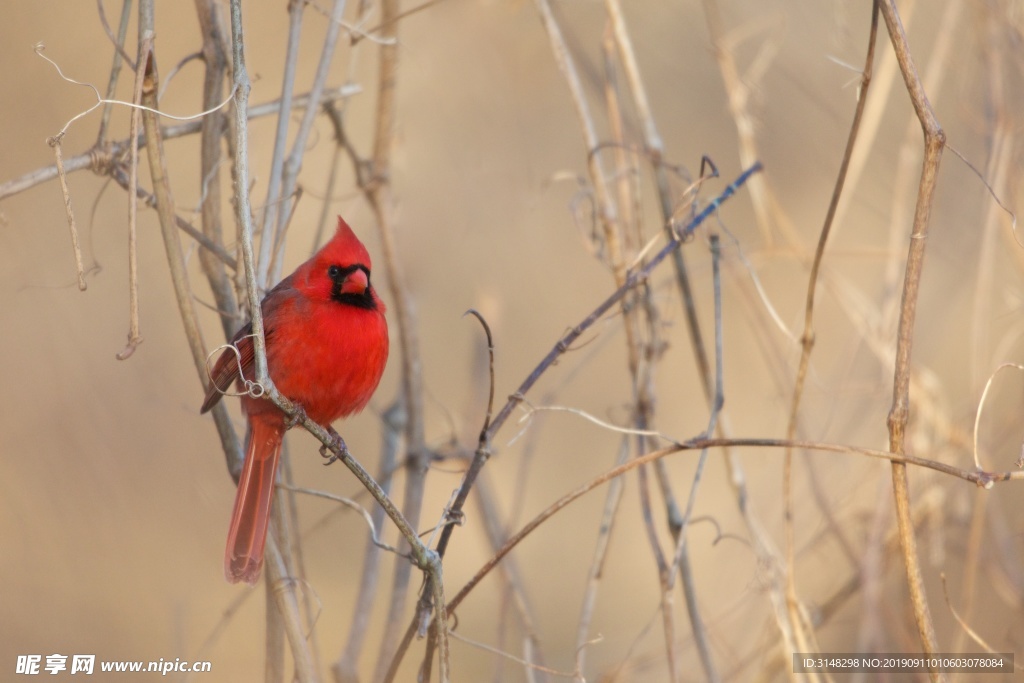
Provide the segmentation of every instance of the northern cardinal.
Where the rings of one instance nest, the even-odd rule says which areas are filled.
[[[323,248],[267,293],[261,304],[270,377],[283,395],[300,405],[309,418],[323,426],[365,407],[381,378],[390,348],[384,306],[370,283],[371,263],[367,250],[344,220],[339,217],[336,234]],[[230,525],[225,558],[225,576],[231,582],[256,583],[261,570],[276,472],[283,436],[289,426],[285,414],[268,400],[243,394],[241,402],[249,424],[249,440]],[[237,332],[231,343],[240,353],[227,349],[215,363],[201,412],[209,411],[234,382],[255,379],[251,322]]]

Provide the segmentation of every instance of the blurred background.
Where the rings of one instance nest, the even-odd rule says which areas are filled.
[[[226,584],[222,572],[223,547],[234,491],[212,420],[198,412],[202,396],[179,319],[155,212],[139,208],[141,345],[129,360],[117,361],[128,331],[127,196],[119,186],[85,169],[68,176],[87,272],[88,291],[79,292],[60,186],[54,179],[0,200],[0,670],[9,678],[20,654],[96,654],[99,660],[210,660],[213,671],[189,680],[254,681],[264,669],[265,591]],[[439,453],[431,469],[420,528],[432,529],[460,480],[486,411],[487,381],[481,330],[464,312],[480,309],[494,331],[496,395],[500,406],[560,337],[616,288],[589,200],[587,146],[535,4],[516,0],[443,0],[401,19],[397,125],[391,174],[399,261],[411,290],[426,390],[427,440]],[[766,169],[755,186],[740,191],[708,226],[723,242],[724,427],[731,436],[784,438],[800,348],[809,265],[833,188],[856,103],[870,20],[870,2],[636,1],[623,8],[671,173],[674,206],[685,213],[688,186],[707,154],[722,174],[699,189],[705,203],[742,170],[741,154],[754,150]],[[942,160],[916,326],[908,451],[971,471],[973,426],[984,384],[1001,363],[1021,363],[1022,248],[992,193],[1012,211],[1020,204],[1023,7],[1018,1],[899,3],[920,74],[953,148]],[[860,145],[824,262],[815,311],[816,343],[800,414],[799,437],[886,450],[896,318],[921,155],[921,135],[883,27]],[[919,646],[894,527],[889,464],[854,454],[798,452],[794,471],[795,579],[822,652],[917,652]],[[783,558],[782,450],[735,448],[732,475],[721,451],[712,451],[697,495],[689,541],[694,583],[719,675],[730,680],[785,679],[789,670],[771,600],[787,567],[766,561],[766,542]],[[911,468],[912,498],[930,603],[943,651],[981,651],[961,630],[942,593],[945,574],[952,606],[998,651],[1019,650],[1024,638],[1024,531],[1018,481],[984,491],[958,478]],[[0,185],[55,162],[46,140],[96,101],[91,89],[64,81],[33,49],[38,42],[69,77],[105,91],[113,52],[94,3],[10,2],[0,27],[0,121],[4,133]],[[637,475],[628,474],[585,650],[586,680],[669,681],[657,567],[642,517]],[[571,412],[517,413],[497,436],[485,474],[486,495],[511,533],[564,494],[614,466],[624,436]],[[602,486],[555,516],[514,551],[546,666],[572,672],[581,608],[607,491]],[[329,501],[299,496],[298,510],[307,574],[300,591],[311,600],[325,680],[349,633],[366,538],[364,522]],[[621,314],[603,317],[545,376],[528,397],[534,406],[567,406],[617,426],[632,426],[633,394]],[[666,262],[651,281],[658,349],[651,358],[655,429],[679,441],[704,432],[709,415],[671,265]],[[563,0],[553,5],[603,141],[610,139],[603,46],[608,18],[603,3]],[[320,115],[309,138],[283,272],[312,252],[334,153],[333,127]],[[279,97],[286,44],[287,3],[259,1],[244,7],[252,105]],[[979,423],[978,458],[987,471],[1013,470],[1024,435],[1019,418],[1024,376],[1011,370],[997,375]],[[354,47],[343,32],[328,84],[359,86],[345,106],[348,138],[361,155],[371,153],[378,47],[369,39]],[[495,572],[458,609],[458,634],[522,657],[524,631],[512,616],[504,580]],[[376,472],[383,412],[401,391],[396,341],[385,379],[366,412],[337,425],[355,456]],[[155,57],[163,78],[202,44],[192,4],[157,2]],[[493,552],[474,498],[445,560],[445,588],[453,595]],[[377,286],[388,299],[376,222],[343,156],[329,213],[344,215],[375,256]],[[202,185],[197,135],[165,142],[178,215],[197,224]],[[295,484],[356,497],[360,487],[341,465],[323,468],[313,438],[296,431],[289,438]],[[453,642],[454,680],[527,680],[523,667],[470,643]],[[715,324],[708,230],[684,246],[705,341],[712,354]],[[159,107],[179,117],[202,111],[203,66],[191,60],[166,83]],[[252,200],[263,211],[276,121],[269,115],[250,124]],[[295,91],[310,88],[328,20],[314,2],[306,9]],[[662,225],[649,163],[633,154],[636,225],[652,240]],[[193,241],[182,235],[208,349],[224,342]],[[372,680],[395,559],[387,555],[360,672]],[[685,680],[704,679],[678,588],[671,608]],[[96,139],[100,110],[73,122],[62,143],[65,159],[88,151]],[[699,454],[685,451],[665,460],[674,491],[684,505]],[[624,134],[629,147],[643,147],[643,124],[627,102]],[[654,490],[654,524],[663,553],[673,550],[661,500]],[[109,139],[128,137],[128,110],[114,107]],[[225,226],[232,227],[228,164],[222,170]],[[411,681],[423,646],[415,643],[399,679]],[[133,75],[124,69],[115,96],[130,101]],[[742,477],[749,517],[737,507],[736,477]],[[121,4],[106,0],[106,13],[115,28]],[[245,429],[236,401],[228,402],[238,428]],[[125,45],[135,55],[135,15]]]

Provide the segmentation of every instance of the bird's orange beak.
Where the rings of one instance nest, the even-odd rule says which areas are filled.
[[[341,288],[341,292],[345,293],[361,295],[365,293],[369,287],[369,281],[365,272],[361,269],[358,269],[347,276]]]

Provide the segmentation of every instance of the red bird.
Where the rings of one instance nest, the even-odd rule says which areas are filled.
[[[339,217],[337,233],[322,249],[266,294],[261,304],[270,377],[282,394],[301,406],[310,419],[324,426],[364,408],[378,385],[388,358],[389,342],[384,306],[370,283],[371,263],[367,250],[344,220]],[[288,427],[286,415],[268,400],[242,395],[242,405],[250,426],[247,453],[239,482],[228,536],[224,570],[228,581],[255,584],[261,571],[277,467],[283,436]],[[243,380],[256,378],[251,322],[238,331],[231,342],[240,354],[228,349],[215,362],[201,412],[208,412],[237,379],[241,391]]]

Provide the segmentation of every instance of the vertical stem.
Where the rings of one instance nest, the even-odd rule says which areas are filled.
[[[57,171],[65,204],[66,215],[75,258],[78,287],[80,291],[85,291],[87,287],[84,275],[84,269],[82,255],[76,223],[62,155],[62,144],[61,135],[50,139],[49,144],[54,148]]]
[[[347,642],[339,658],[332,666],[332,673],[336,683],[359,683],[358,671],[359,657],[366,648],[366,638],[378,585],[382,552],[371,535],[366,542],[361,576]],[[378,480],[384,493],[390,495],[400,442],[400,434],[404,426],[405,416],[401,403],[397,402],[383,414],[381,422],[383,430]],[[375,529],[380,529],[384,518],[384,508],[376,505],[370,512]]]
[[[224,244],[221,220],[221,186],[220,165],[222,157],[221,142],[225,114],[218,109],[203,117],[200,142],[201,164],[200,190],[202,199],[201,209],[203,234],[216,244]],[[202,31],[203,43],[202,51],[205,70],[203,97],[203,109],[211,109],[222,100],[224,79],[227,70],[226,57],[223,49],[224,27],[219,4],[213,0],[194,0]],[[241,324],[236,298],[223,262],[208,249],[200,249],[199,254],[200,262],[210,285],[226,338],[230,339]]]
[[[261,252],[265,253],[264,245],[268,239],[273,245],[273,251],[268,264],[260,264],[261,270],[267,268],[271,278],[276,281],[280,277],[283,261],[280,257],[281,249],[294,204],[290,200],[296,189],[297,180],[313,126],[314,119],[321,111],[320,103],[333,58],[341,26],[341,22],[346,4],[346,0],[335,0],[329,18],[320,57],[307,103],[291,151],[282,168],[281,188],[280,199],[276,205],[267,207],[267,211],[277,211],[276,228],[272,235],[265,233],[263,237],[265,242],[261,244]]]
[[[124,58],[122,51],[115,46],[113,60],[105,99],[113,99],[117,83]],[[123,47],[130,19],[131,0],[123,0],[120,20],[117,37],[118,44]],[[104,106],[96,142],[97,147],[106,143],[106,136],[113,104],[108,102]],[[98,8],[102,13],[103,7],[102,0],[98,0]]]
[[[233,143],[235,152],[234,201],[237,223],[241,229],[241,248],[245,274],[245,283],[252,323],[256,381],[264,386],[269,397],[278,395],[268,375],[263,323],[256,278],[252,239],[252,227],[248,175],[248,151],[247,126],[248,98],[251,87],[244,56],[244,33],[241,10],[241,0],[231,0],[230,5],[235,114]],[[266,582],[274,584],[273,597],[282,617],[295,663],[297,677],[303,683],[318,681],[317,668],[307,644],[301,623],[294,581],[288,577],[286,566],[272,534],[267,538],[266,557]]]
[[[141,341],[139,326],[137,259],[138,181],[138,156],[139,130],[142,111],[133,107],[130,113],[129,136],[128,218],[129,238],[128,250],[129,254],[129,287],[130,327],[127,347],[116,356],[120,360],[125,360],[133,354],[136,347]],[[145,73],[145,69],[137,68],[135,78],[132,103],[141,104]],[[152,49],[151,35],[138,43],[138,60],[143,55],[148,55]]]
[[[936,118],[918,77],[894,0],[882,0],[880,8],[910,96],[924,133],[925,151],[906,266],[897,338],[893,384],[893,402],[888,416],[889,448],[892,453],[904,454],[905,432],[909,414],[910,363],[917,303],[932,205],[941,157],[945,142],[945,134]],[[928,656],[938,651],[937,640],[924,586],[911,511],[906,464],[893,462],[892,477],[900,539],[907,573],[908,586],[923,649]],[[945,680],[937,669],[931,669],[932,680]]]
[[[272,218],[278,215],[276,208],[281,196],[282,171],[286,149],[288,126],[292,112],[291,106],[302,26],[303,13],[306,3],[302,0],[289,0],[288,8],[289,20],[289,29],[280,102],[275,140],[270,169],[266,202],[264,207],[261,234],[259,266],[257,281],[259,287],[266,287],[269,276],[272,251],[274,244],[272,225]]]
[[[233,78],[235,88],[234,101],[235,164],[234,185],[234,201],[236,220],[241,229],[240,239],[247,297],[253,332],[255,380],[265,386],[269,378],[267,366],[265,343],[262,315],[255,271],[248,169],[247,120],[248,100],[251,87],[244,56],[244,35],[241,12],[241,0],[230,0]]]
[[[668,582],[671,590],[677,569],[682,578],[683,590],[692,627],[694,639],[708,681],[720,681],[721,677],[715,665],[707,632],[699,610],[698,596],[693,577],[688,551],[688,526],[691,520],[697,493],[709,452],[706,448],[701,450],[680,527],[675,554]],[[710,240],[714,297],[715,343],[715,391],[708,424],[705,434],[709,438],[714,434],[724,400],[724,380],[722,303],[720,271],[720,236],[712,233]]]
[[[381,25],[377,92],[376,129],[369,176],[363,189],[375,215],[380,235],[392,306],[397,322],[401,360],[402,393],[406,415],[405,435],[407,452],[405,493],[402,508],[410,524],[415,528],[419,523],[430,453],[425,442],[422,366],[412,301],[398,254],[390,178],[390,162],[395,126],[399,47],[397,35],[400,0],[383,0],[381,4]],[[411,565],[397,562],[392,580],[392,590],[381,648],[373,680],[383,680],[397,649],[411,574]],[[417,607],[417,613],[424,617],[439,588],[428,578]],[[443,648],[438,642],[439,669],[442,679],[447,679],[446,642]],[[438,636],[446,641],[447,635],[444,628],[438,628]],[[408,550],[403,540],[401,550]]]
[[[830,202],[819,238],[809,277],[805,303],[804,331],[801,337],[801,355],[794,385],[786,436],[789,441],[796,438],[801,400],[815,338],[813,320],[815,297],[820,269],[853,154],[866,104],[872,73],[877,32],[879,7],[877,2],[873,2],[867,54],[861,77],[861,84],[844,154]],[[796,585],[795,548],[795,524],[793,516],[792,471],[793,448],[785,448],[783,467],[783,504],[785,529],[786,577],[786,596],[790,618],[795,630],[799,633],[798,623],[803,622]]]

